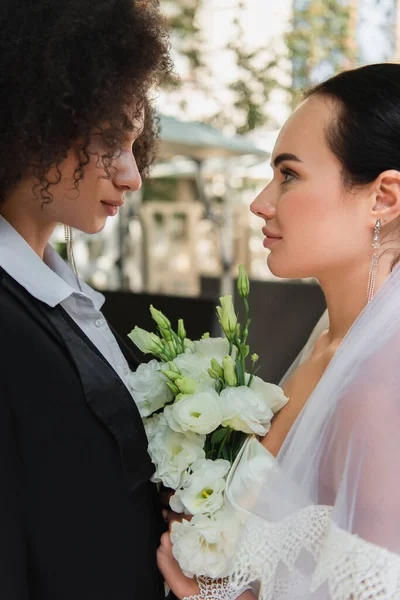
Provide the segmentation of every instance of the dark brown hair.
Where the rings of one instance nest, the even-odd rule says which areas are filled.
[[[134,152],[140,171],[144,173],[152,160],[156,129],[149,91],[160,75],[168,72],[171,68],[168,39],[155,0],[2,0],[0,10],[0,155],[0,204],[14,186],[29,171],[38,179],[41,199],[51,200],[51,184],[47,178],[48,170],[59,165],[76,140],[81,140],[75,179],[76,188],[84,174],[84,169],[89,160],[87,148],[92,131],[106,122],[104,137],[106,151],[102,158],[106,171],[117,152],[126,129],[133,129],[132,118],[145,111],[145,125],[143,133],[135,143]]]

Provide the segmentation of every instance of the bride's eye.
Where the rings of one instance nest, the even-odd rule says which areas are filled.
[[[288,183],[297,176],[296,175],[292,170],[291,170],[287,168],[281,168],[280,171],[284,178],[283,182],[281,183],[282,185]]]

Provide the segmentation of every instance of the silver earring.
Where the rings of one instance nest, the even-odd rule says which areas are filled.
[[[380,244],[380,236],[381,222],[378,218],[375,225],[373,241],[372,245],[374,249],[372,257],[371,262],[368,281],[367,294],[367,304],[371,301],[374,295],[376,283],[377,265],[378,265]]]
[[[82,291],[80,283],[78,276],[73,249],[73,231],[71,227],[64,224],[64,234],[67,252],[67,257],[69,265],[75,276],[79,287],[80,291]]]

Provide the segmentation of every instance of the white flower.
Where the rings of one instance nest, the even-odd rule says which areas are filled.
[[[163,365],[154,359],[148,363],[144,363],[139,366],[136,371],[131,373],[128,380],[132,395],[138,407],[140,413],[142,417],[147,417],[157,410],[163,407],[172,400],[173,396],[172,392],[165,383],[165,378],[161,373],[160,367]]]
[[[204,575],[213,578],[226,577],[229,573],[231,560],[234,555],[240,532],[240,526],[235,512],[222,509],[211,516],[195,515],[190,522],[184,519],[181,524],[176,521],[172,524],[171,533],[171,540],[173,544],[173,554],[187,576],[192,577],[198,575]]]
[[[164,414],[169,425],[174,431],[181,432],[191,431],[195,433],[206,434],[213,432],[221,424],[222,416],[219,396],[213,388],[208,388],[204,391],[199,391],[194,394],[185,396],[171,405],[165,407]]]
[[[152,480],[156,482],[161,482],[167,487],[174,489],[179,487],[183,473],[197,460],[206,456],[203,448],[205,440],[205,436],[199,435],[192,433],[179,433],[172,430],[168,425],[164,415],[160,415],[156,425],[156,431],[149,441],[148,451],[152,460],[156,467],[156,471],[153,476]]]
[[[225,478],[230,468],[230,464],[228,460],[219,459],[217,460],[197,460],[191,467],[192,473],[185,478],[183,489],[178,490],[170,500],[170,505],[173,510],[177,512],[183,512],[194,515],[199,514],[211,514],[222,508],[224,502]]]
[[[148,418],[143,419],[143,423],[145,428],[146,434],[149,441],[153,439],[158,430],[162,425],[162,418],[161,420],[162,415],[160,414],[156,414]]]
[[[246,386],[240,386],[236,387],[229,387],[222,390],[220,397],[221,407],[223,415],[222,425],[225,427],[230,427],[235,430],[250,434],[265,435],[269,430],[271,421],[273,414],[266,401],[262,397]]]
[[[251,384],[250,389],[260,396],[271,410],[275,414],[281,410],[286,405],[289,400],[285,395],[282,388],[273,384],[265,382],[260,378],[254,375]],[[250,375],[246,373],[246,383],[248,383]]]
[[[204,383],[211,387],[214,385],[214,381],[209,374],[207,370],[210,368],[210,359],[196,352],[195,353],[187,352],[177,356],[174,360],[174,364],[178,367],[182,375],[198,381],[200,383]]]
[[[209,359],[210,362],[213,357],[221,364],[224,357],[229,354],[229,341],[225,338],[220,337],[216,338],[209,338],[193,342],[194,346],[194,351],[199,354]],[[234,351],[232,355],[235,357],[236,353],[236,347],[232,347]],[[210,367],[210,364],[207,366]]]

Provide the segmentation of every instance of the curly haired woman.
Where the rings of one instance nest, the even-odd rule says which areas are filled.
[[[141,420],[128,388],[128,374],[136,363],[129,347],[112,330],[100,311],[105,298],[80,280],[47,243],[58,222],[91,234],[102,230],[108,217],[116,214],[126,192],[140,189],[142,174],[151,161],[155,131],[149,91],[160,75],[169,70],[168,43],[155,2],[135,0],[3,0],[0,9],[0,124],[0,347],[1,363],[0,392],[0,476],[2,483],[0,498],[0,597],[5,600],[101,600],[162,599],[164,587],[156,565],[156,551],[162,524],[156,493],[150,480],[152,470]]]

